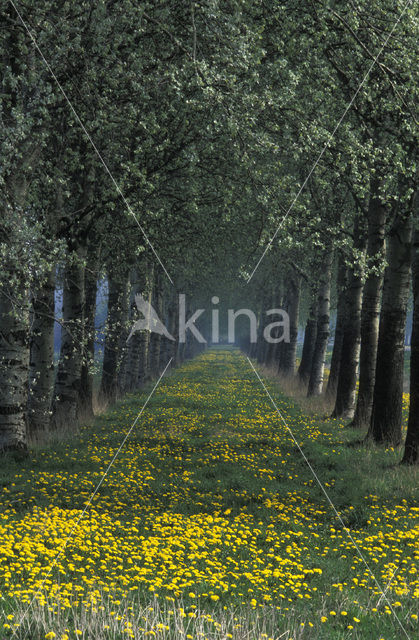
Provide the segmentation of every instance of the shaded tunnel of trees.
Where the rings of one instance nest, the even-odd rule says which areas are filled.
[[[19,16],[11,3],[2,3],[1,55],[2,81],[1,109],[0,320],[0,450],[27,450],[31,439],[42,431],[74,429],[97,410],[159,375],[170,360],[172,367],[205,348],[189,330],[186,342],[179,342],[179,293],[185,294],[187,319],[199,308],[212,309],[211,296],[220,296],[220,308],[250,308],[258,315],[257,342],[242,328],[236,341],[256,361],[277,368],[281,376],[296,376],[309,395],[326,394],[334,403],[333,415],[358,428],[367,442],[397,446],[402,444],[402,406],[407,315],[413,313],[410,352],[410,410],[402,462],[419,463],[419,223],[417,189],[417,5],[386,0],[305,3],[239,2],[160,3],[106,2],[39,3],[27,0]],[[175,341],[160,333],[139,330],[126,340],[138,316],[136,294],[151,304]],[[262,336],[269,321],[266,309],[286,309],[290,322],[290,340],[269,344]],[[196,322],[207,341],[211,342],[210,311]],[[98,291],[106,296],[106,319],[98,328]],[[324,384],[326,351],[334,338],[328,383]],[[301,358],[297,362],[297,346],[300,327],[305,327]],[[59,354],[54,353],[54,329],[60,327]]]

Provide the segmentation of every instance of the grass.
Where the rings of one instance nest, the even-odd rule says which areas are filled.
[[[411,638],[418,637],[419,545],[418,471],[396,465],[401,453],[392,449],[366,448],[353,443],[359,435],[340,422],[301,412],[296,402],[282,395],[275,379],[267,377],[266,382],[292,430],[381,586],[388,588],[386,601],[362,561],[244,357],[230,348],[208,352],[170,374],[161,384],[50,575],[48,570],[150,391],[130,395],[72,437],[54,442],[54,447],[37,445],[29,460],[4,459],[0,472],[1,502],[0,537],[0,609],[3,613],[0,637],[33,638],[113,638],[230,638],[338,639],[361,638],[395,640],[404,636],[391,607]]]

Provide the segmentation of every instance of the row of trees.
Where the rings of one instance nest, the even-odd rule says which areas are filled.
[[[316,171],[311,174],[310,162],[301,170],[300,185],[307,174],[306,190],[294,208],[295,215],[285,216],[269,258],[272,271],[284,273],[283,281],[267,286],[263,272],[254,274],[259,286],[256,298],[262,306],[284,306],[290,313],[291,339],[289,344],[247,346],[250,353],[266,364],[275,363],[281,373],[290,376],[297,375],[309,395],[327,394],[335,403],[333,415],[350,421],[351,426],[367,430],[367,439],[398,446],[402,439],[402,407],[406,317],[413,269],[413,328],[411,348],[410,401],[409,423],[403,462],[414,463],[419,461],[418,365],[416,360],[418,351],[418,265],[417,246],[419,221],[417,195],[417,136],[413,99],[415,95],[414,46],[410,39],[415,33],[413,14],[382,3],[368,7],[351,4],[346,11],[336,3],[302,11],[304,23],[301,54],[307,61],[303,91],[312,97],[311,106],[316,109],[318,99],[327,102],[323,90],[319,97],[314,89],[322,79],[334,92],[335,110],[319,110],[321,121],[313,114],[312,121],[298,119],[299,138],[310,148],[313,129],[317,134],[332,112],[336,114],[320,156],[312,153]],[[328,386],[323,390],[325,358],[330,332],[330,302],[333,291],[336,298],[336,324]],[[305,311],[307,318],[301,364],[295,372],[295,360],[300,307]],[[411,41],[412,49],[404,48]]]
[[[312,161],[299,166],[300,184],[306,187],[290,216],[286,210],[278,233],[278,219],[270,229],[275,238],[272,251],[253,278],[256,282],[256,299],[262,308],[284,306],[290,314],[291,340],[289,344],[268,345],[262,340],[248,350],[262,362],[277,365],[282,374],[291,376],[296,374],[310,396],[324,393],[335,402],[333,416],[348,419],[354,427],[367,429],[368,438],[378,443],[401,444],[402,405],[406,316],[413,268],[414,313],[411,352],[411,399],[408,431],[403,462],[413,463],[419,460],[419,416],[417,412],[417,262],[418,207],[417,198],[417,136],[413,99],[416,94],[413,51],[414,17],[406,8],[381,4],[368,7],[350,4],[346,11],[338,2],[331,5],[320,3],[316,9],[301,9],[299,27],[303,25],[298,62],[306,70],[299,88],[313,110],[310,121],[298,115],[298,143]],[[325,358],[330,332],[330,299],[333,291],[336,298],[336,324],[330,374],[327,388],[323,390]],[[307,316],[302,357],[297,373],[294,368],[301,307]],[[314,152],[311,145],[314,131],[318,141],[326,121],[333,117],[326,127],[325,144]],[[325,108],[324,85],[334,92],[334,109]],[[266,268],[273,274],[282,273],[282,282],[274,276],[266,279]],[[316,92],[320,82],[323,90]],[[290,120],[282,118],[283,126]]]
[[[194,271],[209,274],[220,258],[219,250],[227,251],[231,235],[219,229],[225,210],[248,170],[243,158],[246,133],[245,126],[238,132],[238,118],[246,119],[236,95],[243,90],[236,76],[246,71],[247,59],[255,56],[259,41],[241,28],[238,6],[222,11],[214,1],[199,7],[125,1],[121,3],[25,3],[21,16],[9,2],[2,3],[1,60],[3,74],[1,124],[2,188],[0,302],[0,449],[26,448],[28,433],[77,425],[80,419],[92,414],[97,282],[106,280],[108,299],[100,396],[106,402],[135,387],[156,373],[171,347],[158,335],[135,335],[126,346],[126,340],[135,309],[135,293],[142,293],[171,325],[174,315],[173,303],[178,291],[189,293],[196,289]],[[54,323],[62,324],[58,363],[54,359]],[[62,289],[62,310],[56,318],[54,309],[58,291]],[[181,359],[189,352],[186,344],[172,354]]]
[[[172,335],[177,335],[178,293],[186,293],[188,318],[196,307],[208,307],[211,296],[217,294],[227,307],[287,307],[291,321],[291,342],[277,347],[259,342],[257,357],[264,362],[278,361],[282,372],[294,376],[298,326],[308,316],[299,376],[311,395],[322,392],[333,280],[337,280],[337,324],[327,393],[336,399],[335,413],[369,429],[374,440],[399,444],[404,330],[410,282],[410,240],[417,225],[416,192],[415,79],[416,7],[388,0],[353,4],[323,1],[313,5],[210,1],[186,3],[118,2],[35,3],[27,1],[20,17],[9,2],[2,5],[1,57],[2,71],[2,215],[0,225],[0,448],[26,447],[28,434],[72,425],[92,414],[96,343],[104,348],[98,399],[107,403],[159,373],[172,356],[174,362],[194,354],[200,346],[194,339],[180,345],[159,334],[137,333],[125,342],[136,315],[135,295],[139,293],[152,304]],[[405,460],[418,460],[418,424],[415,374],[417,328],[412,337],[411,418]],[[96,291],[103,286],[107,292],[107,319],[103,331],[97,332]],[[60,354],[54,361],[54,323],[61,324]],[[275,233],[270,250],[252,275],[261,251]],[[57,319],[54,309],[58,290],[62,290],[63,310]],[[354,401],[359,360],[359,394]]]
[[[260,303],[260,317],[258,341],[252,344],[248,335],[242,337],[242,346],[248,354],[267,366],[276,367],[282,377],[295,377],[306,390],[308,396],[324,395],[334,403],[333,416],[347,421],[351,427],[366,430],[366,440],[381,444],[397,446],[402,443],[402,406],[405,383],[405,336],[407,312],[411,281],[411,264],[413,269],[413,324],[410,360],[410,412],[403,459],[405,463],[417,463],[419,452],[419,420],[417,400],[418,376],[416,357],[418,353],[418,232],[412,233],[413,209],[416,205],[412,195],[411,210],[400,220],[399,214],[393,212],[388,223],[375,226],[377,220],[366,219],[362,254],[356,264],[354,255],[346,255],[342,249],[322,253],[315,262],[321,269],[320,273],[306,271],[289,256],[282,283],[268,289],[261,284],[256,300]],[[263,337],[264,325],[262,308],[282,308],[288,311],[290,322],[290,342],[268,343]],[[330,321],[332,297],[336,299],[336,318],[329,376],[324,386],[326,355],[331,336]],[[297,367],[297,345],[300,316],[307,316],[301,358]],[[377,252],[375,230],[379,230],[380,248]],[[371,203],[369,208],[375,208],[376,203]],[[372,262],[375,269],[367,268]]]

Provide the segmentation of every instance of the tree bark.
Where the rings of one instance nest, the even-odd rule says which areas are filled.
[[[138,380],[140,386],[146,382],[150,377],[150,345],[151,335],[150,331],[141,331],[139,334],[140,339],[139,344],[139,357]],[[152,279],[153,277],[154,269],[150,268],[146,274],[145,288],[143,294],[144,298],[147,299],[150,304],[152,303],[153,283]]]
[[[175,292],[172,303],[169,309],[169,331],[173,337],[174,336],[175,340],[172,344],[171,351],[173,357],[172,366],[173,367],[177,366],[179,359],[179,343],[178,339],[179,333],[179,312],[178,297],[177,292]]]
[[[326,392],[327,398],[335,398],[337,389],[341,359],[342,348],[344,333],[346,306],[346,290],[347,270],[343,256],[339,255],[339,260],[337,280],[338,299],[337,304],[336,324],[330,370]]]
[[[23,45],[26,38],[17,21],[14,8],[8,3],[2,7],[2,19],[7,28],[2,35],[2,50],[0,56],[2,71],[2,98],[1,117],[3,140],[6,139],[6,153],[2,160],[1,176],[0,247],[0,451],[11,450],[26,451],[29,350],[29,281],[32,276],[28,263],[28,247],[36,238],[36,227],[31,229],[31,218],[28,214],[27,201],[28,188],[42,150],[42,144],[39,140],[39,120],[31,110],[35,85],[28,75],[28,70],[33,69],[33,50]],[[13,143],[13,153],[7,153],[7,145]]]
[[[169,333],[176,339],[173,341],[168,341],[167,361],[172,358],[171,368],[176,365],[177,348],[178,344],[177,341],[176,318],[176,313],[177,309],[175,300],[173,299],[169,302],[168,311],[168,327]]]
[[[314,351],[316,341],[317,327],[317,297],[314,298],[310,306],[309,315],[307,319],[305,331],[301,361],[298,371],[298,377],[302,385],[303,384],[307,384],[309,380],[311,370]]]
[[[275,361],[276,343],[268,343],[266,350],[265,364],[268,368],[274,365]],[[275,330],[272,331],[273,335],[275,335]]]
[[[265,314],[271,299],[270,294],[269,295],[265,292],[263,296],[262,308],[261,313],[257,336],[256,355],[257,362],[260,364],[264,364],[265,363],[267,343],[264,338],[264,330],[266,326],[270,323],[270,318]]]
[[[415,220],[417,227],[415,231],[412,250],[413,273],[413,288],[414,304],[411,342],[410,367],[410,401],[408,425],[403,458],[401,463],[408,464],[419,464],[419,232],[418,219]]]
[[[138,380],[139,386],[145,383],[150,377],[150,370],[149,366],[150,362],[150,343],[151,335],[149,331],[145,331],[140,333],[140,348],[139,359]]]
[[[260,335],[260,327],[262,320],[262,312],[259,310],[257,314],[257,330],[256,341],[251,343],[251,339],[250,330],[249,331],[248,337],[249,347],[249,358],[254,359],[257,357],[258,345],[258,343]]]
[[[298,335],[299,312],[301,292],[301,278],[297,273],[289,276],[289,284],[287,297],[288,301],[287,310],[289,316],[290,328],[290,342],[284,342],[281,351],[281,358],[278,367],[279,371],[282,375],[291,377],[295,375],[296,359]]]
[[[324,374],[325,360],[329,336],[330,314],[330,296],[332,260],[333,252],[327,249],[323,261],[323,267],[320,279],[318,298],[317,333],[307,393],[308,397],[322,394]]]
[[[179,343],[178,354],[178,361],[181,365],[185,360],[186,342],[181,342]]]
[[[347,306],[348,312],[346,318],[342,343],[340,363],[335,406],[333,413],[333,417],[348,420],[353,418],[355,410],[356,398],[357,371],[359,362],[362,295],[363,286],[362,285],[361,277],[352,273],[348,287],[347,298]]]
[[[348,284],[345,295],[346,302],[345,304],[346,310],[338,381],[335,406],[332,416],[336,418],[352,419],[355,411],[357,374],[359,364],[361,317],[363,286],[363,275],[361,267],[355,263],[348,268]],[[354,227],[354,248],[361,254],[366,250],[362,216],[358,215],[355,220]]]
[[[368,235],[367,252],[368,260],[367,265],[368,273],[364,287],[361,317],[361,341],[358,395],[354,418],[350,426],[357,428],[368,428],[371,421],[374,391],[378,341],[381,294],[383,282],[383,270],[382,265],[385,255],[385,240],[386,210],[384,205],[379,198],[377,181],[373,181],[372,186],[368,212]]]
[[[0,452],[8,450],[26,450],[26,407],[28,388],[29,345],[29,317],[27,308],[25,287],[22,280],[19,287],[9,287],[7,279],[0,285]],[[12,263],[9,267],[9,273],[13,273]]]
[[[61,341],[60,356],[55,383],[53,405],[53,417],[52,422],[54,429],[60,430],[78,426],[80,395],[81,373],[83,353],[82,345],[84,337],[83,333],[84,283],[84,252],[80,247],[77,252],[73,252],[68,256],[64,275],[63,292],[63,325],[61,329]]]
[[[28,431],[31,435],[50,429],[51,417],[51,407],[54,384],[54,336],[55,314],[55,265],[46,275],[44,281],[34,289],[32,296],[32,303],[30,347],[28,411]]]
[[[126,338],[128,311],[128,268],[122,269],[118,266],[113,265],[110,269],[108,275],[108,301],[107,318],[105,332],[105,341],[100,392],[100,398],[106,402],[114,402],[117,396],[118,388],[118,375],[122,359],[122,353],[121,334]]]
[[[149,331],[136,331],[131,337],[128,343],[124,361],[124,381],[121,387],[124,392],[129,392],[138,389],[140,385],[148,376],[148,357]],[[131,326],[139,316],[135,300],[135,295],[140,294],[150,302],[151,288],[151,283],[153,275],[153,266],[148,264],[145,260],[132,270],[131,275],[130,314],[130,320]]]
[[[276,353],[277,343],[273,342],[269,342],[266,347],[265,362],[267,367],[277,366],[276,357]],[[274,287],[272,299],[272,308],[282,308],[283,301],[283,297],[282,292],[283,291],[282,282],[280,281],[278,286],[277,283]],[[272,336],[277,338],[279,334],[279,330],[274,328],[272,331]],[[265,313],[267,309],[263,309],[263,313]],[[263,340],[263,334],[262,337]]]
[[[121,365],[119,379],[119,389],[122,394],[134,391],[138,386],[138,377],[140,354],[140,332],[136,331],[129,339],[123,347],[124,356]],[[139,316],[138,315],[137,307],[135,301],[135,295],[142,292],[143,287],[142,277],[137,266],[130,271],[129,298],[129,323],[127,339],[131,331],[131,327]]]
[[[159,371],[161,372],[166,366],[173,354],[173,341],[162,335],[161,343],[159,365]],[[166,292],[163,302],[163,321],[168,330],[171,335],[174,335],[173,326],[173,306],[169,296]]]
[[[155,333],[151,333],[152,345],[150,356],[150,365],[153,377],[157,377],[160,372],[160,361],[162,346],[162,335]],[[163,315],[163,303],[162,280],[160,270],[156,275],[155,280],[154,297],[155,309],[160,319]]]
[[[88,420],[94,418],[93,401],[93,381],[94,377],[93,373],[95,362],[95,341],[96,335],[95,328],[96,306],[98,267],[98,258],[96,250],[90,252],[86,267],[85,274],[84,331],[84,348],[80,388],[80,415]]]
[[[260,342],[263,338],[263,330],[262,325],[264,321],[264,311],[262,307],[262,302],[257,314],[257,327],[256,342],[251,343],[250,352],[250,357],[257,360],[259,352],[260,346]],[[250,339],[250,329],[249,331],[249,341]]]
[[[376,374],[371,421],[368,437],[377,443],[384,443],[396,446],[400,444],[401,438],[402,404],[404,365],[404,345],[406,316],[410,282],[411,250],[412,220],[411,213],[397,212],[389,235],[388,252],[388,266],[385,272],[382,307],[380,319]]]

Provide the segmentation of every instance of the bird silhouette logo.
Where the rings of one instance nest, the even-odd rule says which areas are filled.
[[[141,294],[135,294],[135,302],[138,310],[144,317],[137,320],[134,324],[128,337],[126,342],[128,342],[132,336],[137,331],[143,331],[145,330],[157,333],[164,336],[173,341],[176,340],[169,332],[150,303],[143,298]]]

